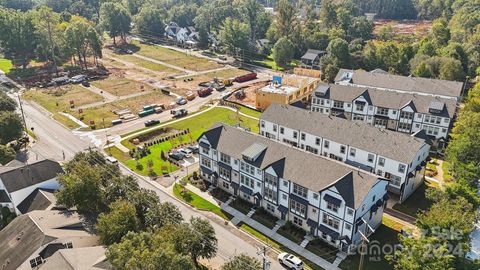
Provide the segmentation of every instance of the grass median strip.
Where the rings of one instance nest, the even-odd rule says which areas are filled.
[[[174,184],[173,191],[175,197],[183,201],[199,210],[209,211],[217,215],[226,220],[230,220],[232,217],[227,213],[221,210],[221,208],[189,190],[186,188],[184,188],[178,184]]]

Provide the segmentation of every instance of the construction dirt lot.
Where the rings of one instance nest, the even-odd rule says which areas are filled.
[[[246,106],[252,107],[255,108],[256,104],[256,98],[255,91],[267,85],[269,81],[257,81],[247,86],[239,88],[236,92],[229,97],[228,100],[233,102],[237,102]],[[237,98],[235,94],[235,93],[239,91],[243,91],[244,92],[244,96],[240,98]]]
[[[423,36],[427,34],[430,30],[432,26],[432,21],[428,21],[406,20],[399,21],[393,20],[374,20],[374,34],[378,34],[378,30],[385,25],[391,25],[395,33],[401,35],[408,35]]]

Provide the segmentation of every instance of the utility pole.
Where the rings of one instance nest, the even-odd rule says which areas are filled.
[[[23,109],[22,103],[21,101],[20,94],[17,93],[18,100],[20,109],[22,115],[24,126],[25,132],[27,132],[27,128],[25,115]]]
[[[262,269],[264,270],[268,270],[270,267],[271,263],[268,258],[266,253],[271,247],[272,246],[267,246],[265,245],[260,248],[257,248],[257,254],[262,256],[263,263],[262,264]]]
[[[369,243],[369,239],[367,237],[367,229],[370,227],[366,221],[362,218],[361,220],[363,221],[365,225],[364,232],[359,231],[360,235],[362,240],[360,246],[360,252],[361,258],[360,256],[359,270],[363,270],[364,260],[364,256],[366,251],[365,249],[368,243]],[[371,227],[370,229],[373,231],[373,230]]]

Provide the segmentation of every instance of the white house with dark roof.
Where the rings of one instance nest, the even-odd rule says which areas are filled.
[[[62,168],[58,162],[50,160],[45,160],[34,163],[18,167],[4,167],[0,168],[0,194],[5,194],[8,196],[0,196],[3,201],[10,201],[8,202],[2,202],[2,205],[6,204],[13,211],[18,214],[22,213],[18,206],[22,205],[21,209],[42,210],[44,209],[35,208],[40,205],[31,208],[31,203],[35,200],[30,195],[38,190],[39,190],[41,197],[50,196],[45,193],[50,193],[59,188],[59,184],[57,180],[57,175],[64,172]],[[51,195],[50,198],[45,198],[51,200]]]
[[[433,96],[399,92],[385,91],[376,89],[333,84],[319,84],[312,95],[311,111],[332,115],[351,120],[363,121],[374,126],[382,128],[410,134],[423,130],[432,140],[436,149],[442,149],[447,138],[456,114],[457,104],[455,100]]]
[[[423,139],[413,136],[379,128],[360,122],[352,121],[317,113],[286,105],[273,104],[260,116],[260,135],[284,142],[317,155],[323,156],[343,162],[366,171],[371,172],[390,180],[389,191],[399,195],[399,201],[403,202],[422,182],[424,177],[424,166],[429,153],[430,146]]]
[[[371,71],[340,69],[334,80],[336,84],[367,88],[374,88],[380,90],[414,94],[438,97],[460,101],[464,90],[464,83],[462,82],[416,77],[408,76],[394,75],[378,69]]]
[[[337,161],[331,160],[271,139],[234,127],[218,123],[199,137],[200,153],[200,175],[207,181],[234,195],[263,208],[280,219],[290,221],[313,236],[321,238],[330,244],[346,252],[351,251],[360,241],[360,231],[369,236],[381,223],[381,217],[388,198],[387,193],[388,181],[378,176]]]

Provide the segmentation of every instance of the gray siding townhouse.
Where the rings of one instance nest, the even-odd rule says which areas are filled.
[[[423,182],[425,161],[428,156],[430,147],[424,140],[413,136],[375,127],[362,122],[352,121],[313,112],[287,105],[272,104],[260,117],[260,135],[287,143],[311,153],[344,162],[355,167],[374,173],[390,181],[388,190],[399,196],[399,201],[403,202]]]
[[[234,127],[223,124],[218,124],[202,134],[199,139],[200,151],[200,173],[203,179],[236,196],[262,207],[280,219],[290,221],[313,236],[318,237],[341,250],[347,252],[352,251],[361,240],[360,233],[370,235],[381,223],[382,214],[388,198],[387,191],[388,181],[378,176],[337,161],[331,160],[271,139]]]
[[[435,79],[396,75],[390,74],[380,69],[376,69],[371,71],[340,69],[335,78],[335,84],[346,85],[361,87],[365,87],[374,88],[380,90],[431,96],[452,99],[456,101],[460,101],[464,90],[464,83],[461,82]]]
[[[434,149],[441,151],[448,136],[449,131],[455,118],[457,105],[455,100],[428,95],[424,95],[402,92],[386,91],[370,88],[347,85],[329,84],[320,84],[315,90],[312,95],[311,106],[311,111],[336,116],[350,120],[362,121],[377,127],[409,134],[418,132],[423,130],[426,135],[432,142]]]

